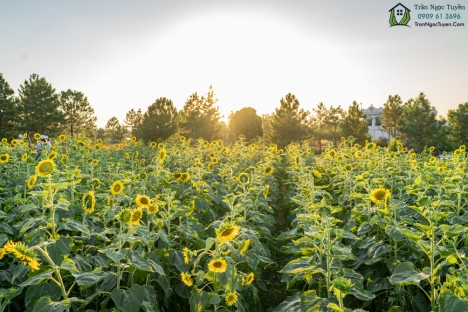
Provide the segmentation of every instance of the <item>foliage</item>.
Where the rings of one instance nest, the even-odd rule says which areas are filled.
[[[63,114],[64,117],[62,123],[69,131],[70,136],[74,137],[84,129],[88,134],[93,136],[96,130],[96,124],[97,118],[94,114],[94,110],[87,99],[82,92],[69,90],[65,91],[61,91],[59,99],[60,103],[59,109]]]
[[[245,107],[229,115],[229,129],[233,134],[236,139],[239,135],[243,135],[247,141],[250,141],[256,137],[260,137],[263,135],[262,124],[262,118],[256,114],[256,109],[249,107]]]
[[[116,117],[111,117],[113,118],[109,119],[105,127],[106,135],[106,137],[112,140],[115,140],[120,141],[124,138],[125,132],[124,128],[120,123]]]
[[[458,146],[463,144],[468,145],[468,103],[460,104],[456,110],[449,110],[447,116],[448,120],[451,125],[450,134],[450,138],[453,143]]]
[[[2,133],[3,137],[10,138],[15,137],[16,139],[17,134],[14,130],[15,126],[17,122],[16,117],[17,116],[16,111],[17,99],[15,98],[13,89],[9,86],[8,82],[4,79],[2,74],[0,72],[0,133]]]
[[[273,113],[271,120],[270,131],[268,134],[270,141],[278,144],[278,146],[283,147],[292,142],[307,138],[309,134],[309,129],[307,123],[307,117],[310,113],[303,109],[299,109],[299,102],[295,95],[288,93],[285,97],[280,100],[280,107],[275,109],[275,113]]]
[[[178,113],[172,101],[163,97],[157,99],[154,103],[149,106],[147,112],[144,113],[142,122],[138,127],[135,133],[137,136],[146,142],[151,141],[162,141],[167,139],[178,131],[177,122]]]
[[[397,138],[397,130],[396,132],[397,121],[400,117],[403,111],[404,106],[402,101],[399,95],[390,96],[390,94],[386,103],[384,103],[384,107],[382,113],[383,120],[382,121],[382,127],[389,135],[390,139]]]
[[[136,135],[137,133],[138,128],[141,124],[143,121],[144,116],[140,108],[137,112],[132,108],[131,110],[127,112],[126,117],[124,121],[124,128],[130,128],[130,134],[132,135]]]
[[[358,103],[355,100],[349,108],[347,113],[345,114],[341,123],[341,132],[342,136],[347,137],[351,136],[355,138],[355,142],[360,144],[364,144],[366,140],[370,139],[367,123],[367,117],[360,108]]]
[[[206,95],[200,96],[195,92],[187,100],[183,108],[179,113],[179,126],[181,135],[187,138],[195,139],[202,138],[210,141],[223,135],[221,133],[222,128],[220,122],[219,107],[215,106],[218,100],[216,99],[211,85]]]
[[[442,149],[442,143],[446,130],[444,127],[444,121],[437,120],[437,115],[435,109],[431,106],[429,101],[425,97],[424,93],[422,93],[415,99],[411,99],[405,103],[403,111],[400,117],[397,121],[396,129],[404,139],[404,143],[408,148],[413,149],[417,152],[422,152],[425,147],[434,146]]]
[[[19,107],[19,117],[23,121],[18,125],[18,129],[22,132],[30,131],[50,135],[54,135],[58,134],[62,131],[61,124],[64,118],[64,114],[59,109],[60,104],[58,95],[53,87],[45,79],[40,77],[36,74],[32,74],[28,80],[25,80],[24,84],[20,86],[19,93],[20,98]]]

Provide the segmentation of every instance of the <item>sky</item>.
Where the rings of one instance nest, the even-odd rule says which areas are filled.
[[[0,0],[0,72],[16,93],[33,72],[44,78],[59,92],[70,89],[83,92],[96,112],[98,127],[104,127],[108,120],[115,116],[122,122],[130,109],[145,111],[159,97],[169,97],[180,110],[192,93],[206,94],[211,84],[223,118],[244,107],[254,107],[259,115],[273,113],[280,105],[280,99],[291,93],[299,99],[300,107],[310,111],[322,101],[327,107],[340,105],[346,109],[355,101],[366,107],[382,107],[389,95],[399,94],[404,102],[423,91],[441,116],[446,116],[448,110],[468,101],[468,0],[402,1],[411,11],[410,27],[400,26],[389,27],[389,10],[399,2],[387,0],[350,1],[346,0],[156,0],[150,1],[98,0],[40,0]],[[417,27],[413,22],[425,22],[417,17],[422,13],[433,13],[433,23],[435,14],[459,13],[464,27]],[[414,4],[445,5],[442,11],[416,10]],[[446,4],[460,4],[467,8],[456,12],[447,10]]]

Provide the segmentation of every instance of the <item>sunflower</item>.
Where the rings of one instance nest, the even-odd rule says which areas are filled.
[[[182,172],[180,179],[181,181],[186,182],[190,179],[190,174],[187,172],[183,173]]]
[[[151,148],[155,148],[157,145],[157,143],[155,142],[151,142],[150,145]]]
[[[133,156],[134,159],[137,159],[139,155],[139,153],[140,152],[136,151]]]
[[[263,195],[266,199],[267,198],[269,191],[270,186],[268,183],[265,187],[264,192],[263,190]]]
[[[21,161],[24,162],[26,162],[28,157],[28,153],[25,152],[25,154],[24,152],[21,158]]]
[[[275,169],[273,166],[269,166],[265,168],[264,173],[267,177],[268,176],[274,173]]]
[[[98,139],[97,142],[97,144],[102,144],[103,143],[102,139]]]
[[[11,142],[11,145],[16,146],[18,143],[19,142],[15,139],[14,138]]]
[[[127,208],[123,210],[122,211],[119,216],[120,221],[126,223],[130,221],[132,217],[132,210],[131,210]]]
[[[93,191],[89,191],[88,193],[84,194],[82,198],[82,202],[83,210],[87,213],[91,213],[94,211],[96,202],[95,196]]]
[[[191,280],[190,275],[187,271],[187,273],[182,272],[180,275],[181,275],[181,279],[183,283],[187,286],[189,286],[189,287],[193,285],[193,281]]]
[[[188,264],[190,260],[190,256],[189,254],[190,250],[186,247],[185,246],[183,250],[184,262],[186,264]]]
[[[429,149],[430,152],[433,152],[435,148],[433,147],[435,146],[431,146]]]
[[[316,179],[320,179],[322,176],[320,172],[316,170],[312,170],[312,174]]]
[[[252,272],[250,273],[246,276],[247,277],[242,278],[242,284],[243,286],[247,286],[251,284],[254,280],[254,273]]]
[[[123,187],[123,183],[119,180],[118,180],[114,182],[111,187],[111,192],[114,196],[115,195],[121,194],[122,191],[124,186]]]
[[[129,153],[127,152],[126,151],[125,158],[125,159],[129,159],[130,157]]]
[[[178,172],[174,172],[172,175],[172,177],[178,180],[180,180],[182,175],[182,173]]]
[[[213,171],[214,167],[215,164],[211,162],[208,164],[208,169],[209,171]]]
[[[407,148],[402,148],[402,152],[406,153],[408,150]]]
[[[139,225],[142,217],[143,213],[142,207],[138,207],[132,211],[130,220],[127,222],[131,225]]]
[[[353,169],[353,167],[349,164],[348,164],[344,166],[344,169],[347,171],[352,171]]]
[[[217,241],[220,242],[224,242],[229,241],[233,239],[239,234],[240,228],[239,226],[233,225],[229,223],[226,223],[220,227],[217,231]]]
[[[53,151],[53,152],[49,154],[47,158],[50,160],[54,160],[58,155],[59,154],[55,151]]]
[[[218,163],[218,158],[214,157],[212,159],[211,157],[211,162],[215,164]]]
[[[160,150],[159,153],[158,158],[160,162],[160,163],[164,162],[165,158],[166,158],[167,154],[166,150],[164,148]],[[162,144],[161,142],[160,144]]]
[[[29,250],[29,248],[21,242],[14,243],[13,241],[8,241],[4,246],[4,250],[9,253],[13,253],[16,258],[21,261],[26,265],[28,265],[31,269],[31,271],[39,270],[39,266],[40,266],[39,262],[36,260],[36,256],[34,252]]]
[[[60,162],[61,161],[63,163],[67,161],[68,160],[68,156],[64,154],[62,154]]]
[[[4,248],[0,248],[0,260],[2,260],[6,254],[6,252]]]
[[[186,141],[186,138],[184,136],[180,136],[179,140],[182,142]]]
[[[97,150],[101,149],[101,145],[100,144],[96,144],[94,147],[96,151]]]
[[[363,155],[364,154],[360,151],[356,151],[354,154],[356,158],[361,158]]]
[[[1,142],[2,140],[2,143],[7,143],[8,142],[6,138],[2,138]]]
[[[311,148],[307,148],[306,151],[307,154],[311,154],[312,150]]]
[[[369,150],[370,150],[376,147],[376,144],[374,143],[369,143],[366,145],[366,149]]]
[[[136,136],[134,136],[131,138],[132,142],[136,142],[137,139]]]
[[[384,203],[390,196],[391,195],[390,190],[388,190],[384,188],[377,188],[371,192],[370,198],[373,203],[378,204]]]
[[[91,181],[95,189],[96,188],[100,188],[100,183],[101,181],[97,178],[93,178],[92,181]]]
[[[150,205],[150,198],[148,196],[144,195],[137,195],[135,201],[138,207],[144,208],[148,209]]]
[[[246,173],[241,173],[238,178],[239,182],[243,183],[244,184],[248,184],[250,180],[249,175]]]
[[[9,161],[10,157],[10,155],[6,153],[5,154],[1,154],[0,157],[0,163],[7,163]]]
[[[239,252],[242,255],[246,253],[250,245],[251,241],[252,240],[248,239],[246,240],[245,240],[243,245]]]
[[[33,187],[36,183],[37,179],[37,175],[33,175],[31,176],[30,176],[27,182],[27,188],[29,189]]]
[[[335,150],[332,150],[327,154],[331,157],[335,157],[337,155]]]
[[[238,297],[235,291],[233,292],[229,292],[225,298],[226,301],[229,306],[232,306],[237,302],[238,298]]]
[[[466,146],[464,145],[462,145],[458,148],[462,151],[465,151],[466,150]]]
[[[212,152],[209,154],[210,159],[211,158],[212,158],[216,157],[216,153]]]
[[[457,149],[454,151],[454,155],[459,156],[461,155],[461,150],[459,149]]]
[[[45,176],[51,174],[55,166],[55,163],[52,161],[54,160],[46,159],[39,162],[35,169],[37,175],[40,176]]]
[[[35,133],[34,136],[35,139],[38,140],[40,139],[41,135],[39,133]]]
[[[226,260],[222,259],[213,259],[208,263],[208,267],[209,271],[217,273],[221,273],[225,272],[227,268],[227,264]]]
[[[58,138],[61,142],[62,141],[66,140],[66,135],[62,134],[61,135],[60,134]]]

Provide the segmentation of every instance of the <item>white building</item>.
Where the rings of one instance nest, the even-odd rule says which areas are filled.
[[[381,124],[382,118],[381,114],[383,110],[383,108],[376,108],[371,104],[370,108],[364,109],[363,108],[362,112],[367,115],[369,133],[370,133],[372,142],[373,141],[381,138],[384,139],[389,139],[389,133],[384,131],[384,130]]]

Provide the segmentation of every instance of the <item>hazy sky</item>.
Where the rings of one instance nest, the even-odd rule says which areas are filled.
[[[113,115],[122,122],[130,108],[146,110],[158,97],[170,98],[180,110],[191,93],[205,94],[212,84],[222,116],[247,106],[254,107],[259,114],[272,113],[279,105],[279,100],[290,92],[296,95],[304,109],[310,110],[319,103],[347,108],[355,99],[366,109],[370,104],[382,107],[389,95],[399,94],[405,102],[423,91],[442,116],[462,103],[468,102],[468,1],[462,0],[453,4],[463,3],[467,10],[460,11],[465,27],[416,27],[417,13],[435,13],[434,11],[414,11],[414,4],[448,4],[447,0],[437,1],[401,2],[411,9],[410,27],[389,27],[389,10],[399,1],[299,0],[222,0],[148,1],[90,0],[70,1],[48,0],[32,1],[0,0],[0,71],[15,92],[33,72],[45,78],[58,92],[69,89],[83,92],[88,98],[98,118],[98,126],[103,127]]]

